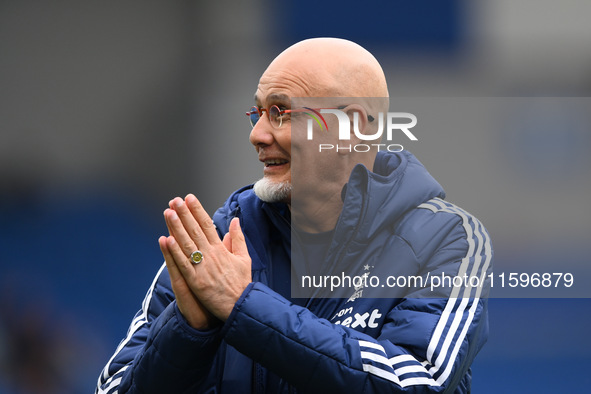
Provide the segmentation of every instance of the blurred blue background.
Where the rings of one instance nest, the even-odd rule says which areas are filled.
[[[68,1],[45,3],[7,0],[0,3],[0,393],[63,393],[92,392],[100,371],[124,334],[162,260],[156,239],[166,231],[161,214],[170,198],[194,192],[212,213],[232,191],[259,178],[260,166],[248,142],[249,127],[243,111],[250,107],[259,76],[280,50],[303,38],[331,35],[354,40],[373,52],[384,67],[392,96],[459,97],[588,97],[591,92],[590,3],[576,0],[418,1],[274,2],[259,0],[249,2],[131,1],[117,3]],[[411,149],[447,190],[449,199],[480,217],[493,237],[497,267],[576,267],[589,274],[591,215],[587,202],[591,190],[589,128],[575,137],[559,127],[555,130],[528,129],[517,135],[506,130],[484,134],[474,130],[459,130],[457,135],[437,135],[436,130],[425,132]],[[583,392],[589,386],[591,299],[490,299],[490,340],[473,365],[474,393]]]

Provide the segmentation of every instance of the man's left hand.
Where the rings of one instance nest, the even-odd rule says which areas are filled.
[[[167,244],[175,263],[186,282],[188,286],[205,308],[223,322],[227,319],[240,296],[252,279],[251,274],[251,261],[243,234],[240,227],[239,221],[236,217],[231,221],[228,232],[222,241],[219,237],[212,220],[194,195],[188,194],[184,200],[178,197],[170,201],[170,208],[163,213],[171,236],[175,239],[168,239]],[[190,259],[191,254],[198,249],[203,255],[203,261],[197,264],[193,264]]]

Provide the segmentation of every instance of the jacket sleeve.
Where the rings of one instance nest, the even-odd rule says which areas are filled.
[[[190,327],[178,309],[171,287],[168,273],[165,265],[163,264],[146,295],[141,308],[132,321],[126,336],[121,342],[100,375],[95,393],[143,393],[184,392],[191,388],[197,389],[208,374],[220,342],[219,328],[206,332],[201,332]]]
[[[254,283],[247,288],[223,328],[225,340],[241,352],[257,361],[305,392],[421,393],[469,391],[470,365],[486,339],[488,328],[486,300],[482,298],[482,288],[454,288],[448,297],[429,298],[429,287],[421,288],[398,303],[390,310],[379,334],[376,338],[318,317],[308,310],[293,304],[260,283]],[[460,275],[465,271],[483,277],[489,272],[492,253],[488,236],[477,220],[471,217],[462,218],[452,212],[454,220],[449,221],[450,213],[444,213],[446,223],[451,223],[445,233],[429,253],[429,257],[425,264],[429,269],[449,275]],[[440,220],[443,214],[434,212]]]

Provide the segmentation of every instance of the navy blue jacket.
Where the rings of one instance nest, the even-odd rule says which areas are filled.
[[[237,190],[213,216],[220,235],[226,233],[231,219],[239,216],[252,261],[252,283],[247,287],[224,325],[204,333],[190,327],[177,309],[165,264],[158,272],[125,337],[99,377],[97,393],[333,393],[394,393],[469,392],[471,379],[470,365],[488,336],[486,300],[489,285],[486,279],[492,268],[492,250],[489,235],[477,219],[457,206],[443,200],[444,191],[411,153],[379,153],[372,172],[360,164],[355,168],[343,193],[344,207],[337,224],[331,245],[323,261],[314,261],[314,266],[334,275],[377,279],[370,283],[340,289],[339,298],[325,298],[321,287],[308,286],[319,292],[318,297],[290,298],[289,282],[273,283],[274,270],[290,270],[290,261],[305,258],[297,247],[298,239],[291,237],[289,213],[285,205],[264,203],[254,195],[251,186]],[[451,287],[431,286],[445,276],[462,278],[467,275],[481,279],[478,284],[463,282]],[[305,275],[296,268],[292,273],[297,285]]]

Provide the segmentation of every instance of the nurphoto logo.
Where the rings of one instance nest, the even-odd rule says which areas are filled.
[[[326,105],[316,107],[309,105],[301,106],[308,117],[306,125],[306,138],[310,141],[314,140],[315,132],[325,133],[333,130],[332,124],[336,124],[338,128],[338,141],[323,141],[318,144],[318,152],[334,150],[339,151],[345,151],[366,152],[374,148],[391,152],[398,152],[404,149],[403,145],[391,143],[394,139],[403,135],[411,141],[419,140],[410,130],[417,125],[417,118],[414,114],[407,112],[387,112],[383,111],[377,112],[377,116],[370,115],[371,109],[376,109],[377,105],[361,105],[355,103],[355,107],[363,107],[367,112],[367,122],[362,122],[360,114],[364,115],[360,110],[352,109],[345,105],[330,107]],[[351,144],[352,136],[364,143]],[[380,143],[385,138],[387,143]],[[365,130],[361,124],[366,124]],[[366,106],[371,108],[367,110]],[[329,122],[331,126],[329,131]]]

